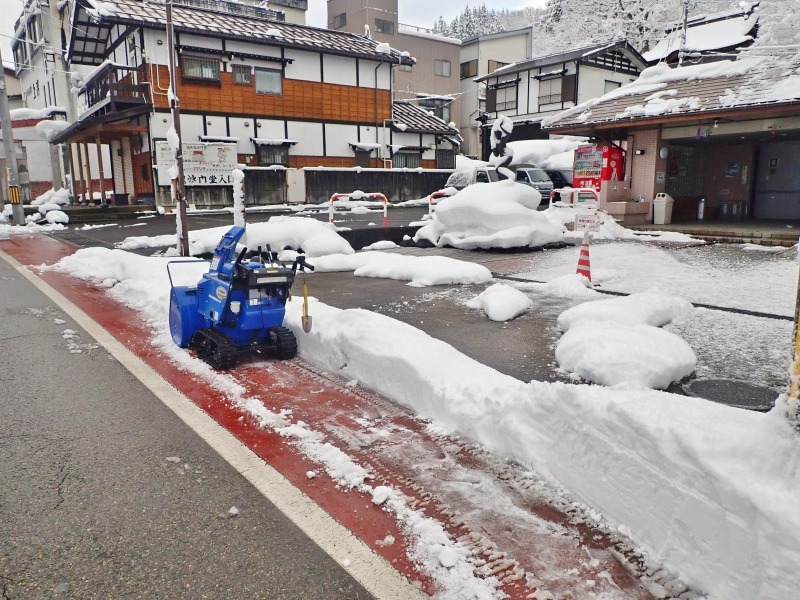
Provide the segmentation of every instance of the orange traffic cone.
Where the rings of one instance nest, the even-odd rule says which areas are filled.
[[[585,276],[591,283],[591,270],[589,250],[589,234],[587,230],[584,236],[581,247],[576,273]]]

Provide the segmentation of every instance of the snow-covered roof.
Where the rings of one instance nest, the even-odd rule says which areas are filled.
[[[278,146],[288,146],[297,144],[299,142],[296,140],[287,139],[269,138],[258,138],[252,137],[251,140],[255,145]]]
[[[559,53],[537,57],[504,66],[488,74],[475,78],[474,81],[479,82],[492,78],[551,66],[563,63],[582,60],[584,61],[605,53],[613,52],[622,54],[632,65],[640,70],[645,68],[646,62],[639,52],[626,41],[609,41]]]
[[[460,46],[461,44],[461,40],[456,38],[449,37],[427,31],[421,30],[412,26],[407,26],[403,24],[399,24],[397,32],[398,34],[418,37],[455,45]]]
[[[349,145],[355,150],[366,151],[370,151],[380,149],[382,146],[378,143],[371,143],[351,142]]]
[[[176,30],[180,32],[225,39],[252,41],[273,46],[385,61],[389,56],[393,62],[412,66],[416,61],[392,48],[386,53],[377,52],[378,42],[367,37],[346,32],[324,29],[277,20],[279,13],[249,5],[227,1],[208,2],[201,0],[184,0],[173,5],[173,19]],[[72,62],[80,64],[99,64],[105,59],[111,28],[116,24],[163,30],[166,25],[166,15],[163,2],[143,2],[139,0],[108,0],[102,3],[102,11],[97,10],[97,0],[75,0],[69,55]]]
[[[439,118],[430,113],[425,109],[404,101],[395,101],[393,104],[393,117],[394,125],[397,130],[409,133],[425,133],[442,135],[447,136],[459,136],[459,131]]]
[[[758,22],[758,18],[755,13],[747,14],[739,12],[724,18],[714,19],[710,17],[690,23],[687,28],[686,37],[686,50],[690,52],[704,52],[734,48],[750,43],[753,39],[753,32]],[[678,28],[670,32],[651,49],[642,55],[649,62],[664,60],[672,54],[679,51],[681,44],[682,30]]]
[[[607,123],[623,124],[648,120],[657,120],[676,115],[695,115],[720,111],[741,110],[764,105],[800,105],[800,56],[784,60],[776,56],[754,56],[734,61],[721,61],[704,64],[672,68],[662,63],[645,70],[637,80],[604,95],[542,120],[542,126],[547,129],[572,128]]]
[[[224,136],[216,136],[200,135],[198,139],[202,142],[228,142],[235,143],[239,141],[240,137]]]

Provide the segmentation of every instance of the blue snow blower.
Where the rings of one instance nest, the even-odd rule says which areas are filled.
[[[234,226],[223,237],[215,249],[208,271],[195,286],[177,286],[173,283],[169,265],[186,263],[183,261],[168,262],[167,268],[171,286],[169,320],[170,332],[175,343],[180,347],[193,349],[200,358],[218,370],[225,370],[235,365],[241,352],[269,352],[281,360],[293,358],[297,351],[297,342],[292,330],[282,326],[285,314],[285,305],[298,268],[303,272],[307,268],[313,270],[302,255],[297,257],[291,268],[275,262],[271,250],[267,245],[267,261],[259,246],[256,259],[244,260],[247,248],[236,253],[237,244],[245,233],[244,227]],[[307,314],[307,289],[304,284],[303,328],[309,331],[311,318]]]

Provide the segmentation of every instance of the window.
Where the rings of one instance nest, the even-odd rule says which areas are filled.
[[[436,151],[436,169],[455,169],[456,165],[455,157],[455,153],[453,149],[438,148]]]
[[[233,83],[241,85],[250,85],[252,82],[252,68],[248,65],[231,65]]]
[[[393,168],[419,168],[421,165],[421,153],[418,151],[409,151],[405,150],[403,151],[399,151],[394,153],[392,158],[393,162]]]
[[[497,89],[496,98],[496,111],[500,111],[516,109],[517,103],[517,86],[514,85]]]
[[[218,59],[188,56],[180,56],[181,62],[182,79],[194,81],[220,83],[220,64]]]
[[[509,64],[509,63],[492,60],[488,60],[488,72],[490,73],[500,68]]]
[[[261,68],[255,67],[255,79],[256,93],[263,94],[282,94],[282,73],[280,70]]]
[[[608,93],[620,87],[621,87],[621,83],[607,80],[605,80],[605,82],[604,93]]]
[[[289,166],[289,150],[288,146],[274,145],[258,145],[258,152],[259,166],[269,166],[276,165]]]
[[[557,78],[541,80],[539,84],[539,96],[538,100],[540,105],[546,104],[568,102],[576,102],[576,88],[577,78],[575,74],[572,74]]]
[[[394,35],[394,22],[381,19],[375,19],[375,24],[376,32],[385,34],[390,35]]]
[[[20,71],[27,67],[28,63],[26,53],[26,42],[22,39],[13,49],[14,57],[17,71]]]
[[[437,59],[435,62],[435,76],[450,77],[451,75],[451,65],[450,61]]]
[[[478,74],[478,63],[477,59],[461,63],[460,68],[460,78],[463,79],[472,77],[476,77]]]
[[[332,23],[333,29],[337,30],[342,28],[346,26],[347,22],[347,17],[346,12],[338,15],[334,16]]]
[[[428,110],[434,114],[437,117],[448,123],[450,122],[450,103],[452,102],[452,98],[433,97],[419,97],[418,102],[419,106]]]

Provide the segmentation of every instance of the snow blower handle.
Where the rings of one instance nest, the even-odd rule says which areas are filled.
[[[298,255],[295,259],[292,269],[292,272],[295,273],[299,266],[300,272],[305,272],[306,268],[313,272],[314,271],[314,267],[306,261],[304,255]]]

